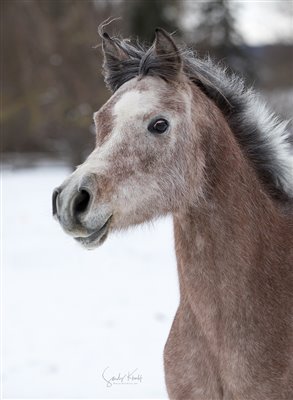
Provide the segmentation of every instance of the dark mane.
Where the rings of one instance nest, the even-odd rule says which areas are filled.
[[[210,58],[200,59],[190,50],[184,48],[177,50],[182,60],[184,73],[217,105],[224,115],[243,151],[256,170],[260,179],[271,195],[277,198],[288,199],[293,198],[293,150],[289,140],[288,121],[282,122],[274,113],[269,110],[261,98],[250,88],[246,88],[243,80],[234,74],[228,73],[226,69],[212,62]],[[122,61],[113,57],[104,64],[105,82],[112,91],[116,91],[124,83],[137,76],[157,76],[167,81],[174,79],[175,70],[173,64],[166,58],[161,58],[156,55],[153,47],[147,48],[138,43],[115,37],[112,39],[126,56]]]

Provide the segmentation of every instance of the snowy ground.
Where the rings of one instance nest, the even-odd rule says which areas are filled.
[[[2,274],[3,394],[3,398],[73,398],[118,399],[167,398],[164,380],[162,352],[178,302],[178,288],[172,234],[171,220],[167,219],[155,223],[152,227],[148,226],[110,237],[102,247],[94,251],[86,251],[64,234],[51,216],[51,193],[53,188],[61,183],[69,171],[61,167],[41,167],[33,169],[15,170],[4,169],[2,174],[3,188],[3,251]],[[121,384],[108,387],[102,376],[103,372],[106,379],[135,371],[133,377],[139,378],[136,384]]]

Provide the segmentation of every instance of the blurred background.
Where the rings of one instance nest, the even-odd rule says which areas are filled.
[[[138,38],[147,44],[152,42],[155,28],[159,26],[176,33],[177,42],[185,42],[201,56],[207,54],[229,66],[257,88],[281,118],[292,119],[293,99],[293,1],[266,1],[126,0],[1,0],[1,131],[2,233],[2,326],[3,398],[167,398],[164,382],[162,352],[178,303],[178,286],[170,218],[155,222],[153,226],[140,228],[108,239],[101,249],[87,253],[64,234],[51,217],[51,194],[54,187],[59,185],[75,166],[81,163],[93,148],[95,139],[91,115],[111,96],[104,84],[101,72],[102,56],[97,26],[108,17],[123,17],[108,27],[111,33],[120,33],[125,37]],[[123,374],[136,369],[142,376],[141,384],[107,387],[102,376],[106,367],[108,376]]]
[[[94,142],[92,115],[109,97],[101,75],[101,55],[100,40],[97,34],[97,25],[110,16],[123,18],[109,27],[110,31],[120,33],[125,37],[138,37],[147,44],[152,42],[155,27],[160,26],[171,32],[175,32],[179,42],[183,41],[203,55],[207,53],[229,65],[244,76],[259,89],[282,117],[290,117],[292,102],[292,72],[293,68],[292,45],[293,38],[292,1],[241,1],[123,0],[2,0],[2,110],[1,114],[2,134],[2,150],[11,163],[20,153],[22,158],[32,153],[60,158],[73,166],[80,163],[93,146]]]

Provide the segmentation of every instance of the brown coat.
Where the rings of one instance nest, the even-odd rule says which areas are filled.
[[[181,400],[289,400],[293,398],[292,315],[293,217],[282,206],[270,198],[259,182],[254,171],[244,157],[229,128],[215,108],[214,126],[210,126],[206,155],[209,167],[206,171],[209,181],[209,197],[200,206],[188,207],[174,215],[174,228],[180,287],[180,303],[164,352],[167,388],[171,399]],[[202,110],[202,115],[206,115],[206,110]]]

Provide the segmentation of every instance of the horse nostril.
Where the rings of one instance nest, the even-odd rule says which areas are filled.
[[[86,211],[90,202],[91,196],[89,192],[87,190],[83,189],[82,189],[74,199],[73,204],[73,215],[77,216],[77,215],[82,213]]]
[[[54,217],[57,214],[58,210],[57,203],[57,199],[60,192],[60,191],[58,188],[53,191],[52,200],[52,212]]]

